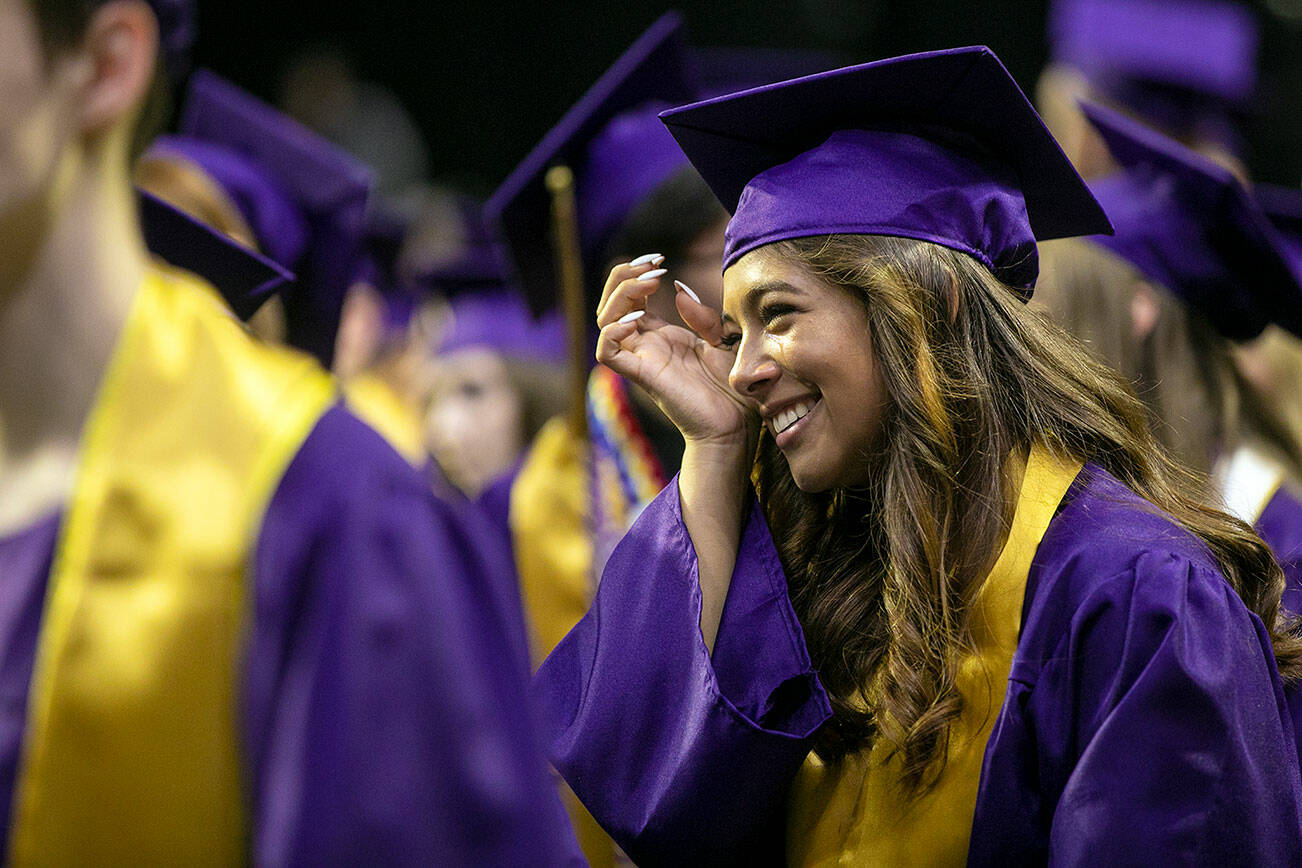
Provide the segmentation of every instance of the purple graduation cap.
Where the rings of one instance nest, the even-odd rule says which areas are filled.
[[[518,282],[536,313],[555,307],[558,285],[552,241],[551,201],[543,179],[548,169],[561,163],[574,170],[580,240],[588,284],[592,284],[612,236],[634,208],[648,194],[686,164],[680,152],[655,119],[655,111],[696,97],[691,80],[681,14],[670,12],[659,19],[634,42],[526,156],[488,200],[486,214],[510,249]]]
[[[172,265],[202,277],[218,289],[236,314],[245,321],[273,294],[294,279],[294,275],[274,261],[247,248],[146,191],[137,189],[138,204],[145,243],[150,252]]]
[[[545,362],[560,365],[565,363],[566,337],[563,318],[554,311],[535,319],[525,300],[519,293],[506,288],[497,290],[459,295],[450,301],[451,315],[448,329],[439,345],[439,353],[444,354],[472,348],[490,349],[512,358]]]
[[[1134,112],[1175,135],[1212,137],[1229,146],[1238,144],[1231,113],[1247,108],[1256,90],[1259,29],[1253,13],[1240,4],[1215,0],[1056,0],[1050,12],[1049,33],[1053,60],[1081,71],[1102,96]]]
[[[297,285],[284,296],[288,343],[309,351],[329,367],[345,294],[361,266],[368,197],[372,181],[371,171],[345,151],[208,70],[199,70],[192,78],[178,134],[159,144],[159,148],[186,156],[210,174],[234,201],[269,256],[298,275]]]
[[[838,233],[889,235],[929,241],[972,255],[1007,284],[1030,291],[1039,272],[1036,240],[1111,231],[1106,216],[1008,72],[988,47],[970,47],[900,57],[826,72],[672,109],[660,115],[694,165],[732,215],[725,237],[724,269],[748,251],[778,240]]]
[[[1202,313],[1219,332],[1233,340],[1253,339],[1272,321],[1302,336],[1302,289],[1288,263],[1282,242],[1263,212],[1231,172],[1161,134],[1117,112],[1090,103],[1081,107],[1123,170],[1091,185],[1116,227],[1115,237],[1091,239],[1136,267],[1142,273]]]

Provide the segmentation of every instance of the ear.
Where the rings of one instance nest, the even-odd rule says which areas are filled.
[[[150,88],[155,71],[158,46],[158,21],[150,6],[143,0],[109,0],[94,12],[84,34],[79,50],[89,63],[88,76],[82,87],[80,109],[81,127],[85,133],[105,132],[140,109]]]

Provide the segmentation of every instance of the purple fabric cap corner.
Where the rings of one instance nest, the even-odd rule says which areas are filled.
[[[1081,107],[1123,170],[1091,184],[1117,229],[1114,237],[1090,239],[1131,264],[1200,313],[1224,336],[1237,341],[1254,338],[1271,322],[1302,336],[1302,285],[1289,260],[1286,245],[1264,213],[1230,171],[1121,113],[1088,103]]]
[[[143,235],[149,251],[169,264],[202,277],[221,293],[237,316],[247,320],[269,297],[294,280],[294,275],[274,261],[246,248],[148,192],[137,190],[137,198]]]
[[[660,114],[690,160],[733,216],[726,234],[725,268],[746,252],[773,241],[837,233],[880,234],[929,241],[971,254],[1008,285],[1029,291],[1039,271],[1035,240],[1111,232],[1106,216],[1013,79],[990,50],[979,46],[905,56],[831,71],[699,102]]]
[[[536,313],[555,307],[559,287],[552,244],[551,198],[544,181],[549,168],[565,164],[575,172],[580,221],[580,243],[587,271],[599,268],[605,242],[642,195],[651,191],[645,187],[666,166],[667,154],[659,143],[651,142],[647,153],[635,152],[622,124],[642,107],[651,104],[671,105],[695,98],[697,91],[686,47],[684,20],[680,13],[668,12],[648,27],[564,115],[492,194],[485,206],[486,219],[509,248],[514,283],[520,287]],[[637,170],[624,177],[612,168],[630,157]],[[586,163],[603,178],[597,183],[583,177]],[[612,201],[598,204],[598,200],[608,189]],[[624,117],[614,129],[607,126]]]
[[[183,136],[217,145],[251,163],[284,187],[308,229],[307,248],[296,263],[283,263],[297,272],[300,290],[285,297],[287,342],[313,354],[330,367],[344,299],[364,253],[367,205],[373,176],[366,166],[347,152],[207,69],[193,74],[178,131]],[[258,242],[267,250],[278,245],[289,224],[268,224]]]
[[[306,217],[282,182],[257,162],[223,145],[184,135],[160,136],[150,145],[149,156],[181,158],[194,164],[213,180],[230,199],[253,232],[261,248],[273,259],[287,268],[293,268],[307,250],[310,232]]]
[[[576,192],[578,216],[585,256],[590,262],[599,259],[620,226],[635,209],[638,203],[679,170],[689,166],[686,157],[658,118],[659,111],[669,107],[667,103],[653,101],[612,119],[589,144],[584,161],[576,174]]]

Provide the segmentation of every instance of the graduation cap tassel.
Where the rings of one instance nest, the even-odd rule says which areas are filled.
[[[579,243],[573,172],[568,166],[557,165],[547,171],[545,181],[552,203],[553,241],[567,330],[568,367],[571,429],[577,437],[587,438],[586,396],[589,365],[588,324],[593,313],[586,310],[583,269]]]

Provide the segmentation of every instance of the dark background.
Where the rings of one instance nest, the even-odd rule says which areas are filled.
[[[910,52],[977,43],[992,46],[1029,95],[1046,57],[1044,34],[1047,0],[934,0],[930,3],[886,0],[684,0],[671,6],[644,0],[474,4],[385,0],[336,5],[284,0],[201,0],[197,63],[211,67],[272,102],[290,56],[304,47],[330,42],[351,58],[359,76],[390,87],[413,116],[429,142],[433,177],[485,195],[638,34],[668,8],[678,8],[687,16],[689,39],[697,45],[792,47],[833,51],[847,64]],[[1248,4],[1262,21],[1260,105],[1246,125],[1249,168],[1258,179],[1294,185],[1302,179],[1302,0],[1262,0]]]

